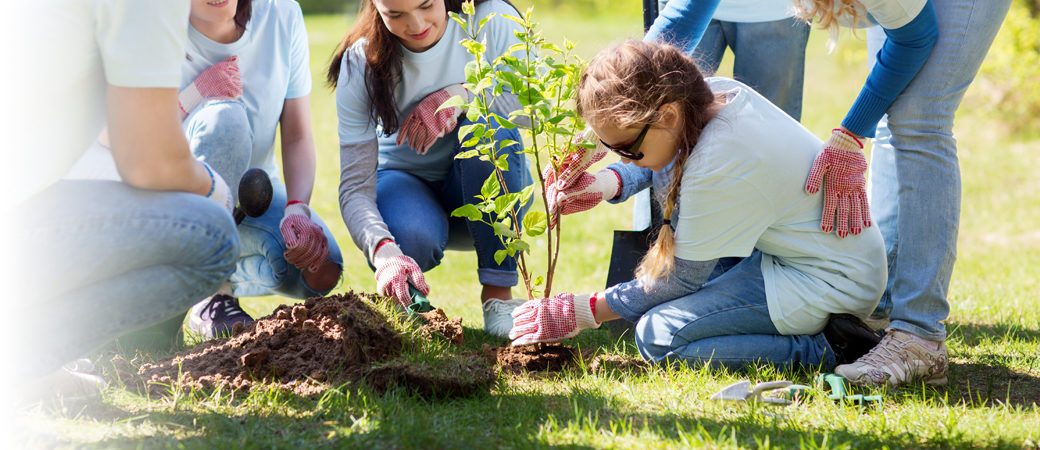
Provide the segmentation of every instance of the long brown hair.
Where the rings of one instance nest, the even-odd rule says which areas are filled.
[[[251,17],[251,0],[238,0],[236,8],[236,12],[234,17],[234,21],[237,27],[244,30]]]
[[[357,20],[340,42],[333,54],[327,72],[327,82],[334,89],[337,85],[344,53],[359,40],[365,39],[364,52],[367,64],[365,68],[365,83],[370,102],[370,115],[373,120],[381,124],[384,134],[388,136],[396,132],[400,125],[396,109],[395,89],[400,81],[402,69],[402,51],[398,38],[387,29],[372,0],[362,0]],[[444,0],[446,12],[461,13],[463,0]],[[487,0],[475,0],[475,4],[480,4]]]
[[[639,127],[654,123],[662,118],[661,105],[675,102],[681,113],[682,124],[679,145],[663,207],[664,219],[670,219],[676,205],[684,165],[696,145],[705,126],[715,115],[714,103],[716,98],[694,62],[676,47],[634,40],[629,40],[600,51],[591,61],[579,81],[576,99],[576,111],[589,122],[624,128]],[[659,233],[653,246],[640,263],[636,275],[647,283],[670,274],[673,268],[674,238],[671,227],[665,224]]]

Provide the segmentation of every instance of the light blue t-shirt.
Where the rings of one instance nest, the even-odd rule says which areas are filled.
[[[183,56],[189,8],[188,2],[161,0],[42,0],[30,2],[13,2],[4,10],[11,20],[4,30],[20,41],[11,45],[11,57],[4,76],[10,76],[10,105],[5,102],[4,125],[9,127],[7,148],[25,150],[6,152],[14,159],[5,164],[3,176],[4,190],[16,204],[63,177],[98,136],[104,126],[106,84],[135,88],[176,88],[179,81],[178,65]],[[18,61],[16,71],[12,61]]]
[[[182,66],[182,88],[190,84],[203,70],[233,55],[237,55],[243,83],[243,94],[240,100],[244,105],[253,135],[253,152],[249,167],[259,167],[274,177],[280,177],[280,171],[275,161],[274,142],[285,100],[309,95],[312,87],[309,59],[308,37],[299,4],[292,0],[253,0],[251,17],[242,36],[231,44],[222,44],[212,41],[193,27],[189,27],[187,57]]]
[[[734,80],[723,78],[708,78],[712,91],[727,93],[728,103],[706,127],[683,169],[675,234],[675,257],[693,261],[706,261],[722,257],[746,257],[756,248],[762,252],[762,268],[770,315],[781,334],[804,334],[817,332],[822,329],[830,312],[847,312],[862,316],[869,314],[877,304],[887,282],[887,262],[882,238],[877,227],[870,227],[843,239],[820,230],[823,195],[808,196],[804,191],[805,178],[822,144],[818,138],[755,91]]]
[[[341,145],[367,141],[379,136],[379,168],[404,170],[429,181],[444,180],[452,164],[453,139],[441,138],[423,155],[418,155],[406,142],[400,146],[396,145],[397,134],[382,136],[382,132],[371,116],[370,104],[365,84],[364,71],[367,64],[364,55],[364,41],[359,41],[345,52],[336,91],[339,139]],[[455,22],[449,19],[443,36],[432,48],[420,53],[413,52],[402,46],[402,79],[395,91],[398,116],[402,122],[415,106],[428,95],[447,86],[465,82],[465,65],[474,58],[458,43],[466,37],[465,31]],[[486,61],[490,61],[507,52],[512,45],[519,42],[513,33],[520,30],[520,26],[502,15],[519,16],[513,7],[501,0],[490,0],[476,6],[474,20],[479,20],[494,12],[496,16],[487,22],[482,31],[487,46]]]

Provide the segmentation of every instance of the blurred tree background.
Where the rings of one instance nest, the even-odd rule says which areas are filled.
[[[997,121],[1007,127],[1008,132],[1026,137],[1040,137],[1040,49],[1040,0],[1014,0],[1009,13],[984,63],[966,106],[994,114]]]

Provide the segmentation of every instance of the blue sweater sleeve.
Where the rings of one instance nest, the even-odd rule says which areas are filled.
[[[717,264],[717,260],[705,261],[691,261],[675,258],[675,264],[673,272],[669,276],[654,282],[648,290],[642,280],[638,279],[616,285],[607,289],[605,296],[606,301],[611,310],[623,318],[636,323],[641,316],[655,306],[690,294],[699,290],[703,284],[707,282]]]
[[[682,50],[686,53],[691,53],[697,45],[707,27],[721,0],[669,0],[666,6],[660,13],[644,37],[644,41],[670,44]]]
[[[878,53],[876,63],[868,76],[864,86],[842,123],[844,127],[859,136],[874,137],[877,124],[891,105],[919,71],[929,56],[938,38],[937,24],[932,0],[928,0],[917,16],[903,27],[891,30],[884,29],[887,39]]]
[[[615,198],[608,200],[609,203],[620,203],[626,200],[633,195],[649,187],[652,181],[653,172],[651,169],[643,168],[630,164],[616,162],[609,165],[607,168],[617,173],[621,182],[621,189],[619,193]]]

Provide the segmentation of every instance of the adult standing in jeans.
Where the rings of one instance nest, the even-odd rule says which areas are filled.
[[[14,98],[7,136],[11,149],[3,177],[11,208],[4,222],[10,248],[4,252],[6,285],[15,290],[7,310],[13,320],[6,329],[10,362],[2,386],[23,395],[47,394],[86,395],[104,385],[98,377],[61,369],[61,365],[103,345],[122,334],[182,314],[194,302],[216,289],[232,272],[240,244],[230,212],[231,198],[228,186],[215,171],[193,157],[178,120],[177,96],[187,35],[188,3],[162,0],[45,0],[11,5],[21,45],[12,45],[5,60],[17,61],[21,70],[11,72]],[[124,181],[68,180],[62,178],[108,123],[115,164]]]

